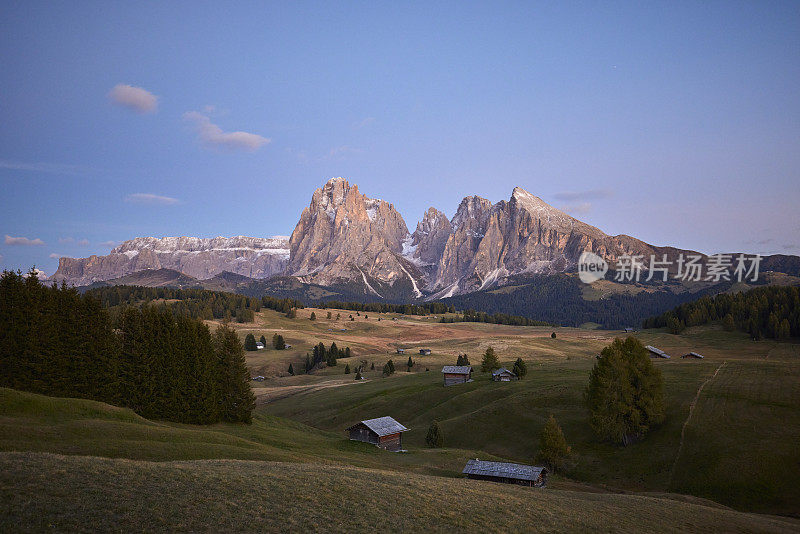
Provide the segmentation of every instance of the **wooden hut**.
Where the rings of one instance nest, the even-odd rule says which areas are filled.
[[[472,381],[472,374],[473,370],[471,366],[444,366],[442,370],[444,385],[447,386],[465,383]]]
[[[501,368],[492,371],[492,380],[498,382],[509,382],[513,380],[517,380],[518,378],[516,374],[510,371],[505,368]]]
[[[405,349],[403,348],[397,348],[396,351],[397,354],[403,354],[405,353]]]
[[[702,359],[705,357],[704,356],[696,352],[690,352],[688,353],[683,355],[682,358],[691,358]]]
[[[470,459],[467,463],[462,472],[469,479],[483,480],[524,485],[526,486],[541,487],[545,486],[547,481],[548,471],[545,467],[541,467],[512,463],[474,460]]]
[[[663,351],[653,346],[648,345],[644,347],[649,351],[649,353],[651,358],[657,358],[670,359],[670,356]]]
[[[422,355],[430,355],[431,353],[431,349],[419,349],[419,354]]]
[[[350,440],[355,440],[374,444],[378,447],[387,450],[396,452],[402,450],[402,432],[409,430],[388,415],[383,417],[362,421],[346,429],[349,434]]]

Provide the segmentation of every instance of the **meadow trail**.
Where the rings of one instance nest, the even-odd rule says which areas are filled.
[[[680,440],[678,450],[673,465],[671,469],[667,487],[668,488],[672,487],[673,480],[676,467],[681,456],[684,445],[685,430],[692,417],[695,407],[704,388],[710,381],[714,379],[722,368],[726,365],[727,361],[723,361],[720,365],[710,377],[701,384],[694,398],[690,404],[689,413],[682,427]]]

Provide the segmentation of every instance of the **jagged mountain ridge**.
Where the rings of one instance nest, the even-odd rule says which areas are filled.
[[[289,259],[288,239],[280,236],[265,238],[239,236],[230,238],[162,237],[139,237],[124,242],[116,247],[106,256],[93,255],[88,258],[60,258],[58,270],[50,279],[59,282],[63,281],[78,286],[87,285],[96,282],[115,279],[144,270],[172,269],[197,279],[207,279],[226,271],[257,279],[269,277],[284,272]]]
[[[132,239],[115,248],[109,255],[78,259],[62,258],[53,280],[80,285],[119,278],[144,269],[172,269],[203,281],[226,271],[254,279],[265,279],[281,274],[284,286],[291,278],[300,283],[370,300],[403,301],[451,297],[500,286],[528,275],[543,275],[573,271],[582,251],[592,251],[613,265],[622,254],[645,256],[696,252],[650,245],[627,235],[611,236],[557,209],[518,186],[508,199],[492,204],[489,200],[472,195],[463,199],[452,219],[433,207],[428,209],[412,234],[392,203],[367,197],[343,178],[333,178],[313,193],[310,203],[303,211],[290,238],[223,237],[208,239],[185,237]]]

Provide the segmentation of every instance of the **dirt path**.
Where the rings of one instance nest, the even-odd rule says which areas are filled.
[[[689,413],[682,427],[678,451],[675,458],[670,474],[667,489],[669,490],[672,486],[674,474],[676,468],[684,446],[685,431],[688,424],[692,417],[695,407],[703,389],[709,382],[715,378],[721,369],[728,363],[725,360],[715,371],[711,377],[710,377],[700,385],[696,394],[690,405]]]

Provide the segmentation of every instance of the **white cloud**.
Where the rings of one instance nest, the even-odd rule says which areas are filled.
[[[5,245],[28,246],[41,246],[46,244],[39,238],[30,239],[26,237],[13,237],[5,234]]]
[[[588,202],[578,203],[565,205],[558,207],[563,211],[574,215],[578,215],[585,214],[591,211],[592,204]]]
[[[375,122],[375,117],[367,117],[361,121],[356,123],[355,126],[356,129],[360,129],[365,127]]]
[[[357,148],[346,145],[335,147],[330,150],[327,155],[328,158],[342,158],[348,154],[358,154],[362,152],[362,150]]]
[[[156,205],[173,205],[180,202],[178,199],[149,193],[134,193],[125,197],[125,202],[137,204]]]
[[[142,88],[124,84],[118,84],[108,93],[108,97],[113,103],[140,113],[148,113],[156,111],[158,103],[158,97],[146,90]]]
[[[112,248],[116,247],[119,243],[119,242],[111,240],[99,243],[99,245],[103,247]]]
[[[49,256],[49,258],[54,259],[59,259],[63,255],[55,253],[51,253]]]
[[[183,118],[194,123],[200,139],[205,144],[234,150],[239,149],[254,151],[262,146],[271,142],[271,139],[259,135],[241,131],[225,132],[218,126],[212,122],[208,116],[196,111],[191,111],[184,114]]]
[[[566,201],[583,201],[607,198],[613,195],[613,191],[606,189],[594,189],[590,190],[570,192],[560,192],[553,195],[555,199]]]
[[[4,160],[0,160],[0,168],[14,170],[51,173],[56,174],[60,174],[77,175],[91,170],[82,166],[63,164],[57,164],[41,162],[24,162]]]
[[[74,243],[75,239],[72,237],[66,237],[62,238],[58,238],[58,243],[61,244],[69,244]]]

